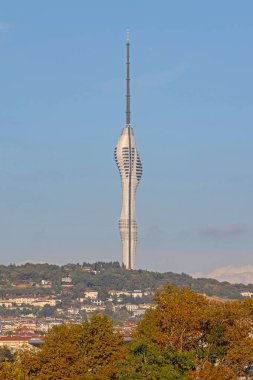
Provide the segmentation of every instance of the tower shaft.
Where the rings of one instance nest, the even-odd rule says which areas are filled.
[[[142,165],[137,150],[130,118],[130,45],[129,38],[127,38],[126,49],[126,54],[127,58],[126,63],[126,124],[122,131],[114,152],[116,162],[121,176],[122,194],[122,207],[119,222],[119,227],[122,244],[122,265],[128,269],[135,269],[136,246],[137,242],[137,226],[135,210],[135,193],[142,175]]]

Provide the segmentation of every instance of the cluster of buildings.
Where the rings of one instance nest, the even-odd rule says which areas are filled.
[[[41,318],[35,322],[30,318],[0,318],[1,333],[0,338],[0,349],[7,348],[13,353],[23,349],[27,349],[31,350],[45,343],[46,332],[52,327],[65,321],[49,318]],[[130,340],[133,332],[136,329],[137,325],[135,321],[126,321],[119,325],[114,325],[114,331],[121,334],[126,342]],[[74,319],[72,323],[77,323]]]
[[[23,297],[18,297],[6,299],[1,299],[0,302],[0,306],[2,306],[6,308],[14,308],[17,306],[22,306],[27,305],[36,307],[41,308],[45,306],[45,305],[56,306],[57,301],[60,302],[60,300],[55,300],[57,299],[49,297],[45,297],[21,296]]]
[[[37,347],[44,343],[44,337],[35,334],[31,335],[23,335],[17,334],[19,335],[1,336],[0,337],[0,348],[7,348],[13,353],[19,350],[27,349],[31,349],[35,347]]]
[[[114,319],[114,315],[123,313],[124,317],[119,322],[115,317],[115,331],[120,332],[126,339],[130,338],[132,332],[135,328],[139,317],[143,315],[148,308],[153,307],[152,302],[142,302],[143,297],[152,296],[152,292],[149,290],[144,291],[140,290],[107,290],[108,297],[103,299],[99,299],[99,292],[94,289],[88,289],[83,292],[83,297],[71,298],[70,304],[64,304],[65,301],[54,295],[48,296],[17,296],[9,298],[0,299],[0,306],[2,311],[0,314],[0,348],[7,347],[13,352],[22,348],[27,348],[31,349],[43,343],[45,335],[53,326],[67,322],[76,323],[81,323],[85,318],[89,318],[92,313],[96,312],[108,314]],[[51,316],[40,316],[42,310],[46,309],[47,305],[51,307],[53,312]],[[71,287],[72,281],[71,277],[62,278],[62,284]],[[50,286],[50,284],[45,283],[44,286]]]
[[[22,349],[32,349],[44,343],[44,338],[49,329],[55,325],[63,323],[63,321],[59,319],[51,318],[36,318],[33,316],[29,316],[11,317],[0,317],[0,348],[8,348],[12,352]]]

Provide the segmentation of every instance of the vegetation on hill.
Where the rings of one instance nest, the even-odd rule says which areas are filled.
[[[108,290],[133,290],[137,289],[144,290],[148,289],[155,290],[166,284],[171,284],[179,286],[188,287],[198,292],[203,293],[209,296],[215,296],[234,299],[241,297],[240,292],[245,291],[249,291],[253,292],[253,285],[245,285],[241,284],[233,285],[226,282],[220,282],[216,280],[203,278],[196,279],[184,273],[178,274],[170,272],[164,273],[153,272],[144,270],[126,270],[120,267],[118,262],[105,263],[101,262],[93,264],[69,264],[61,266],[46,264],[32,264],[0,266],[0,297],[9,297],[23,295],[40,295],[65,294],[62,279],[67,276],[71,277],[73,286],[67,296],[76,297],[81,297],[87,288],[93,288],[98,290],[100,298],[105,299],[108,295]],[[42,281],[48,281],[52,284],[49,287],[41,286]]]
[[[81,324],[67,324],[53,327],[49,333],[43,347],[35,351],[26,351],[20,354],[14,362],[3,361],[0,365],[0,378],[8,380],[30,380],[34,379],[43,380],[84,380],[173,380],[178,379],[185,380],[189,379],[199,380],[235,380],[241,378],[250,378],[253,353],[253,340],[252,336],[253,318],[253,299],[220,302],[209,300],[205,297],[187,288],[180,288],[169,285],[157,293],[154,299],[156,307],[148,310],[139,325],[131,343],[125,344],[121,336],[113,332],[112,323],[104,316],[95,314],[88,320]]]

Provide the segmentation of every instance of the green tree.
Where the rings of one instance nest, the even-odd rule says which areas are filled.
[[[139,380],[143,379],[154,380],[174,380],[179,379],[184,380],[188,379],[187,371],[195,369],[194,363],[191,359],[191,355],[187,353],[185,354],[176,352],[176,350],[168,350],[162,351],[159,346],[145,343],[146,342],[136,341],[130,346],[128,358],[118,364],[119,371],[117,379],[122,380]]]
[[[4,362],[6,361],[13,362],[15,357],[15,355],[10,351],[11,350],[7,348],[9,347],[1,347],[0,350],[0,362]]]
[[[174,349],[178,353],[186,354],[190,353],[195,363],[196,370],[189,371],[189,376],[193,379],[221,379],[224,371],[224,379],[233,379],[246,375],[247,369],[252,363],[253,353],[253,340],[252,336],[253,320],[253,300],[241,300],[230,302],[216,302],[207,300],[204,296],[198,294],[189,289],[167,286],[164,290],[157,293],[155,297],[156,307],[148,311],[140,323],[136,333],[136,338],[150,344],[156,344],[161,352],[169,352]]]
[[[52,306],[48,304],[45,305],[39,310],[37,314],[39,318],[40,317],[50,317],[54,316],[55,313],[57,308],[54,306]]]

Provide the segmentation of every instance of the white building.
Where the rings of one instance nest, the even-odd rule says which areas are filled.
[[[105,306],[99,306],[89,305],[85,305],[81,307],[81,310],[83,310],[87,313],[100,312],[104,312],[106,308]]]
[[[13,305],[13,303],[11,301],[7,300],[0,300],[0,306],[6,307],[9,308],[7,307],[12,307]]]
[[[84,293],[85,298],[93,300],[98,298],[98,291],[94,290],[86,290]]]
[[[134,317],[138,317],[144,315],[146,311],[147,310],[141,309],[137,309],[139,310],[134,310],[133,313]]]
[[[108,293],[110,296],[115,296],[119,297],[123,295],[128,296],[130,296],[131,295],[129,291],[123,290],[109,290]]]
[[[43,337],[34,335],[32,336],[26,336],[13,335],[9,336],[0,336],[0,348],[7,348],[11,350],[11,352],[14,352],[19,350],[28,349],[32,350],[34,348],[31,343],[34,341],[42,341]]]
[[[37,307],[42,307],[46,305],[55,306],[58,300],[54,298],[40,297],[41,298],[29,297],[16,297],[18,298],[14,298],[6,300],[2,300],[0,301],[0,305],[8,307],[15,305],[21,306],[22,305],[31,305]]]
[[[244,298],[245,297],[251,298],[253,294],[252,292],[241,292],[241,294]]]
[[[131,295],[134,298],[140,297],[139,298],[143,297],[143,292],[140,290],[129,291],[125,290],[109,290],[108,293],[111,296],[121,297],[122,295],[130,297]]]
[[[121,237],[123,253],[123,258],[122,263],[125,268],[130,269],[135,269],[137,234],[137,226],[135,210],[135,193],[142,175],[142,165],[137,150],[130,118],[130,43],[128,38],[127,40],[126,46],[127,50],[127,77],[126,82],[127,86],[126,97],[126,123],[117,144],[114,152],[115,160],[119,170],[121,178],[122,194],[122,207],[119,222],[119,228]]]
[[[139,296],[139,298],[143,297],[143,292],[140,290],[133,290],[135,291],[131,292],[131,296],[134,298],[138,298]]]
[[[62,283],[71,284],[72,282],[72,278],[69,276],[65,277],[64,277],[61,279]]]
[[[128,311],[134,311],[140,308],[139,307],[139,306],[135,304],[126,304],[124,305]]]
[[[100,306],[104,304],[105,303],[101,300],[97,299],[91,299],[91,302],[95,305]]]

